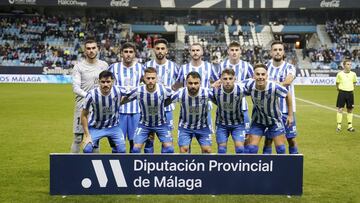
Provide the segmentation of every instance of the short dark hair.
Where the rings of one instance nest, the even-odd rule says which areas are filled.
[[[133,52],[136,52],[136,47],[133,43],[129,42],[125,42],[127,43],[124,43],[121,47],[120,51],[122,52],[122,51],[127,48],[131,48],[135,51]]]
[[[258,68],[264,68],[267,72],[268,69],[266,65],[261,63],[257,63],[259,64],[255,64],[254,69],[254,70]]]
[[[229,49],[231,47],[240,47],[241,49],[241,46],[239,42],[237,41],[233,41],[229,43],[231,44],[228,45]]]
[[[186,79],[187,81],[190,76],[193,78],[199,78],[201,82],[201,77],[199,73],[195,71],[191,71],[191,72],[187,74]]]
[[[160,39],[155,40],[154,45],[155,46],[161,43],[166,45],[167,48],[168,44],[168,41],[167,40],[163,38],[158,38]]]
[[[144,74],[149,73],[157,73],[157,70],[153,67],[148,67],[144,70]]]
[[[279,44],[283,46],[284,48],[285,44],[283,42],[276,40],[277,41],[273,41],[271,44],[271,49],[273,46],[274,45]]]
[[[230,75],[235,76],[235,71],[233,69],[227,68],[223,70],[221,74],[221,76],[225,74],[226,74]]]
[[[97,46],[97,41],[93,38],[89,38],[85,40],[84,45],[85,46],[88,44],[92,43],[96,43]]]
[[[99,75],[99,80],[103,79],[101,78],[106,78],[111,77],[111,79],[114,79],[114,74],[111,72],[107,70],[102,71]]]

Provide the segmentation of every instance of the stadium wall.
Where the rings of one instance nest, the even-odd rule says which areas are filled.
[[[60,67],[13,67],[0,67],[0,83],[50,83],[67,84],[72,83],[71,73],[72,69],[64,69]],[[317,85],[321,86],[326,85],[335,85],[336,77],[338,70],[327,70],[305,69],[297,69],[297,76],[294,82],[296,86],[297,85]],[[360,69],[355,69],[354,72],[359,76],[358,79],[357,85],[360,85]]]

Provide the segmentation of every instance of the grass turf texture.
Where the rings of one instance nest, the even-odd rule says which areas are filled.
[[[49,153],[57,152],[62,153],[69,152],[72,139],[73,96],[70,85],[0,84],[0,91],[2,95],[0,101],[1,114],[0,119],[0,155],[1,159],[0,176],[0,202],[136,202],[222,202],[360,202],[359,172],[360,164],[360,119],[355,117],[353,121],[356,132],[352,133],[346,131],[346,115],[344,114],[342,132],[336,134],[336,112],[297,100],[297,124],[299,134],[298,139],[300,152],[304,154],[304,175],[303,196],[299,197],[251,195],[221,195],[213,197],[209,195],[146,195],[139,197],[135,195],[69,196],[65,198],[49,195]],[[336,96],[335,87],[324,87],[296,86],[296,97],[321,104],[330,107],[334,107]],[[358,87],[355,93],[355,108],[354,113],[359,115],[359,100],[360,91]],[[111,152],[106,141],[102,141],[102,151],[107,153]],[[193,153],[199,153],[199,146],[195,140],[192,147]],[[235,152],[231,141],[228,146],[230,153]],[[160,147],[157,140],[156,149],[157,153]],[[177,118],[178,110],[173,117]],[[215,144],[212,151],[216,152]],[[175,123],[175,133],[177,131]]]

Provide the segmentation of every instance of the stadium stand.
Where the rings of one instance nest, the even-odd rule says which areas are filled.
[[[359,18],[347,18],[322,21],[308,16],[293,15],[289,11],[281,15],[277,12],[267,18],[261,18],[259,13],[244,12],[242,16],[235,12],[228,12],[218,11],[213,14],[199,12],[195,14],[188,13],[184,11],[174,12],[168,11],[164,13],[156,12],[150,17],[141,16],[138,11],[134,11],[137,15],[132,18],[126,17],[114,17],[112,11],[108,13],[104,10],[100,10],[98,17],[92,17],[90,13],[80,17],[75,17],[71,15],[49,15],[39,12],[31,12],[20,14],[1,14],[0,29],[0,66],[49,67],[61,67],[67,69],[72,68],[74,64],[82,58],[83,51],[80,44],[87,37],[95,37],[101,44],[100,57],[109,63],[113,63],[120,60],[119,48],[123,42],[130,41],[135,42],[139,51],[137,56],[142,64],[153,57],[152,49],[152,43],[159,37],[171,38],[169,58],[174,60],[178,63],[185,63],[189,61],[189,45],[193,43],[201,43],[204,47],[204,59],[219,64],[226,56],[226,46],[233,40],[239,41],[242,46],[242,59],[251,63],[266,62],[269,58],[269,44],[275,39],[285,41],[290,39],[287,51],[287,60],[303,68],[324,69],[337,69],[341,60],[346,57],[351,57],[354,62],[353,68],[359,68],[359,55],[360,29],[358,24]],[[319,35],[318,28],[321,23],[325,24],[326,33],[331,39],[332,45],[321,43],[317,36]],[[295,47],[295,41],[291,41],[293,36],[301,43],[301,47]],[[309,38],[316,39],[310,46]]]

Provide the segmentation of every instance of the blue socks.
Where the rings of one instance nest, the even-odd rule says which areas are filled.
[[[119,145],[112,147],[112,153],[126,153],[126,146],[124,145]]]
[[[276,150],[277,154],[285,154],[286,150],[285,145],[278,145],[280,146],[276,146]]]
[[[256,145],[247,145],[245,148],[247,152],[248,153],[253,154],[257,154],[258,152],[258,146]]]
[[[141,148],[133,147],[131,153],[140,153],[141,152]]]
[[[174,146],[169,146],[167,147],[162,147],[161,153],[174,153]]]
[[[289,154],[298,154],[299,153],[298,150],[297,146],[293,146],[295,147],[289,147]]]
[[[227,147],[225,146],[218,146],[218,153],[221,154],[226,154],[227,150]]]
[[[244,150],[244,146],[240,146],[242,147],[235,147],[235,151],[238,155],[240,153],[244,153],[245,149]]]
[[[84,153],[92,153],[93,151],[93,144],[89,142],[88,145],[87,143],[83,150]]]
[[[144,149],[144,153],[154,153],[154,140],[148,139],[147,139],[145,143]]]
[[[264,146],[263,149],[263,154],[272,154],[272,147],[270,146]]]

